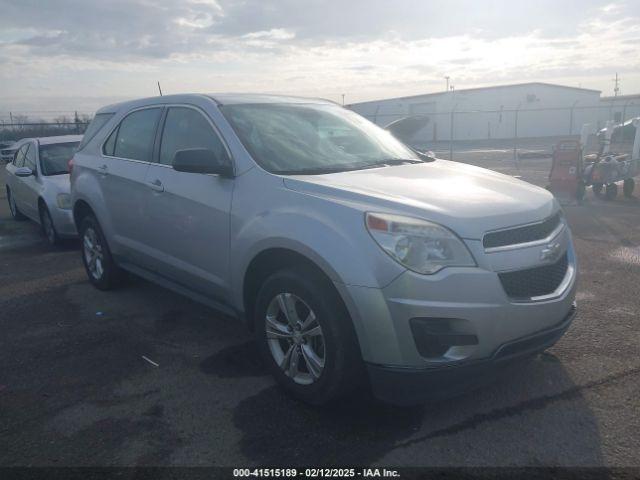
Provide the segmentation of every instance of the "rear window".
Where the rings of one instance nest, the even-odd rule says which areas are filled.
[[[88,126],[80,143],[77,149],[82,149],[100,130],[109,120],[113,117],[114,113],[101,113],[95,115],[93,119]]]
[[[45,145],[41,145],[39,149],[40,164],[43,175],[47,176],[52,175],[68,174],[68,163],[74,154],[79,145],[79,142],[70,142],[68,143],[53,144]]]

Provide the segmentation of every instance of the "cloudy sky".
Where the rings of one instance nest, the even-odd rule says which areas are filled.
[[[0,110],[67,109],[89,111],[114,100],[157,94],[157,79],[166,93],[232,91],[272,92],[325,97],[340,101],[343,92],[349,102],[444,90],[446,74],[458,88],[532,81],[543,81],[597,89],[612,95],[614,73],[620,74],[622,94],[640,93],[640,1],[552,0],[341,0],[0,0]]]

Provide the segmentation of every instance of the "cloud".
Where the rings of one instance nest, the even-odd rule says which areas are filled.
[[[99,92],[105,96],[142,95],[161,78],[164,91],[254,90],[328,96],[338,100],[345,91],[351,100],[419,93],[443,88],[443,75],[449,75],[458,87],[537,80],[577,83],[605,89],[614,71],[626,72],[623,87],[640,84],[640,57],[632,54],[640,36],[640,2],[583,0],[516,2],[509,0],[407,0],[395,2],[383,0],[219,0],[0,0],[0,81],[7,86],[3,96],[29,95],[40,91],[65,93],[71,88],[86,96]]]

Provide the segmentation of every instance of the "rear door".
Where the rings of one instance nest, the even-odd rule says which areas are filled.
[[[228,291],[229,217],[234,180],[215,175],[176,172],[171,165],[176,151],[193,148],[207,148],[219,153],[224,152],[231,157],[225,144],[210,118],[197,107],[181,106],[168,106],[163,119],[163,126],[156,149],[157,161],[149,167],[146,177],[147,195],[145,218],[144,244],[149,247],[148,251],[152,261],[152,269],[202,294],[223,300]]]
[[[135,110],[127,114],[107,138],[102,148],[102,154],[96,167],[104,198],[111,228],[111,247],[115,255],[120,255],[135,263],[140,263],[145,249],[141,242],[144,236],[144,202],[148,189],[145,184],[145,176],[151,162],[156,131],[163,107],[154,106]]]

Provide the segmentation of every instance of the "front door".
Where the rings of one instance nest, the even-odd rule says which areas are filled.
[[[153,257],[153,270],[198,292],[222,301],[228,292],[229,217],[234,180],[215,175],[188,173],[175,171],[171,165],[176,151],[194,148],[204,148],[212,150],[220,155],[226,148],[219,134],[206,114],[196,108],[183,106],[172,106],[167,109],[157,154],[158,162],[151,165],[146,176],[148,195],[145,204],[145,243],[149,248],[147,253]]]

